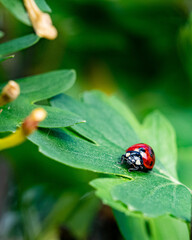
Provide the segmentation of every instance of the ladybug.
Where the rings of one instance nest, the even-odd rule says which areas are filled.
[[[139,143],[132,146],[127,149],[125,154],[122,155],[120,164],[124,164],[125,163],[127,164],[129,168],[128,167],[129,172],[134,171],[139,171],[146,172],[151,171],[155,163],[155,155],[153,149],[148,145],[143,143]]]

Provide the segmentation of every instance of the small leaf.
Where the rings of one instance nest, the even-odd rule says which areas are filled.
[[[72,126],[78,123],[85,122],[85,120],[84,120],[77,115],[72,113],[68,111],[61,110],[61,109],[49,106],[43,106],[43,107],[47,112],[48,114],[46,119],[38,125],[39,127],[48,128],[58,128],[62,126],[63,127],[67,127]],[[33,107],[35,107],[34,105]]]
[[[34,34],[30,34],[23,37],[18,38],[4,43],[0,44],[0,56],[3,56],[11,54],[17,52],[21,50],[29,47],[33,45],[38,42],[40,38]]]
[[[1,108],[0,128],[0,132],[13,131],[18,127],[26,116],[28,116],[31,111],[38,106],[39,107],[41,105],[32,104],[40,100],[43,100],[65,91],[70,88],[73,84],[75,80],[75,75],[74,71],[68,70],[61,70],[29,77],[18,80],[16,81],[19,83],[21,91],[21,95],[14,101],[2,107]],[[41,127],[48,128],[67,127],[75,124],[84,121],[82,118],[75,114],[68,111],[49,106],[43,106],[46,110],[48,114],[47,118],[43,122],[39,124]],[[0,88],[3,88],[3,84],[2,86]]]
[[[48,4],[47,4],[45,0],[35,0],[36,4],[37,4],[41,11],[46,12],[52,13],[51,12],[52,10],[51,9]]]
[[[23,78],[24,79],[18,79],[17,82],[19,83],[21,90],[22,95],[27,95],[28,99],[32,102],[36,102],[45,99],[50,98],[58,94],[66,91],[70,88],[71,88],[75,81],[76,75],[74,70],[61,70],[57,71],[54,71],[47,73],[37,75]]]
[[[25,8],[22,0],[0,0],[0,1],[4,6],[5,7],[20,21],[25,24],[29,26],[31,25],[31,23],[29,19],[28,14]],[[51,12],[51,10],[49,6],[48,5],[45,0],[38,0],[34,1],[36,2],[39,8],[43,11],[47,12]]]
[[[19,20],[25,24],[30,26],[31,25],[30,21],[28,17],[28,15],[24,7],[23,2],[22,0],[0,0],[0,1],[4,6],[5,7]]]

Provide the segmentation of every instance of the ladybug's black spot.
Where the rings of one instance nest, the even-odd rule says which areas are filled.
[[[154,156],[154,152],[153,149],[151,149],[150,154],[151,158],[152,157]]]
[[[153,164],[153,162],[151,160],[150,166],[154,165]]]
[[[145,152],[145,149],[141,147],[140,149],[139,147],[139,151]]]

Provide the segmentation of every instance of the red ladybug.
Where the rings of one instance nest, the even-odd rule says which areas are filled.
[[[139,143],[132,146],[127,149],[125,154],[122,155],[120,164],[126,163],[127,164],[129,168],[129,172],[134,171],[141,171],[146,172],[152,169],[155,163],[155,155],[153,149],[148,145],[143,143]]]

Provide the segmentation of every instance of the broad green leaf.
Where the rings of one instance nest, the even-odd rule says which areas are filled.
[[[47,99],[55,95],[65,91],[69,89],[73,84],[75,80],[75,74],[73,70],[61,70],[29,77],[17,80],[19,84],[21,89],[21,93],[19,97],[14,101],[0,108],[2,109],[0,121],[0,132],[10,131],[14,131],[21,123],[26,116],[35,108],[39,107],[41,105],[32,104],[38,101]],[[45,128],[52,127],[56,128],[69,126],[84,121],[80,117],[75,114],[68,111],[49,106],[42,106],[47,110],[48,114],[47,118],[39,125]]]
[[[151,236],[154,240],[169,239],[176,239],[180,240],[189,239],[188,229],[187,228],[187,224],[181,221],[168,216],[161,217],[157,218],[143,218],[143,216],[137,213],[133,214],[133,212],[129,210],[127,206],[123,202],[113,200],[111,193],[111,189],[116,186],[118,189],[118,185],[128,182],[126,179],[116,179],[118,178],[109,179],[98,179],[91,181],[91,185],[96,189],[96,195],[101,198],[104,204],[111,206],[114,210],[114,214],[120,229],[125,239],[131,239],[135,240],[140,239],[151,239]],[[146,226],[146,223],[148,223],[149,226]],[[148,232],[150,229],[150,233]]]
[[[130,124],[128,124],[126,120],[120,116],[117,112],[111,105],[112,103],[109,98],[99,92],[95,92],[91,93],[87,92],[83,96],[83,102],[76,101],[68,96],[64,95],[57,97],[51,101],[52,105],[64,109],[69,110],[77,114],[86,118],[86,123],[78,126],[74,126],[73,129],[87,138],[91,140],[102,147],[108,145],[114,148],[122,148],[123,153],[127,147],[139,141],[138,137],[133,129]]]
[[[114,98],[113,101],[115,103],[114,107],[118,110],[121,115],[123,115],[135,130],[142,140],[142,141],[147,143],[152,146],[154,150],[156,155],[161,161],[165,166],[167,171],[173,176],[177,178],[176,168],[177,154],[176,138],[174,129],[169,122],[160,112],[156,111],[152,113],[146,117],[143,124],[141,126],[135,117],[131,112],[130,109],[126,108],[121,102]]]
[[[122,147],[121,153],[123,153],[128,147],[135,143],[142,142],[142,137],[145,136],[142,126],[135,120],[135,118],[129,109],[128,109],[114,97],[108,98],[105,95],[97,92],[90,93],[86,92],[83,97],[84,104],[73,99],[65,95],[57,97],[52,100],[52,105],[60,108],[68,110],[82,116],[86,119],[86,124],[78,125],[74,126],[73,129],[85,137],[89,139],[97,144],[102,146],[105,145],[105,146],[110,145],[111,149],[117,146]],[[164,167],[160,161],[156,161],[156,166],[159,170],[157,171],[165,172],[167,171],[166,166]],[[156,153],[159,147],[157,144],[154,149]],[[158,139],[162,139],[162,135],[158,135]],[[131,120],[129,124],[129,115]],[[153,132],[150,136],[153,138]],[[112,147],[113,143],[116,145]],[[166,143],[169,145],[169,141]]]
[[[190,220],[191,193],[189,189],[176,180],[170,173],[169,165],[163,165],[163,161],[158,156],[154,169],[148,173],[133,172],[129,173],[126,167],[118,164],[121,156],[127,147],[135,143],[144,141],[141,136],[147,134],[141,133],[139,137],[132,127],[134,119],[132,116],[132,123],[129,125],[128,115],[119,114],[121,109],[117,110],[116,101],[99,92],[88,92],[83,95],[82,101],[75,100],[65,95],[61,95],[52,99],[51,104],[55,107],[75,113],[87,121],[84,123],[73,126],[69,129],[58,129],[40,130],[28,138],[39,147],[40,152],[53,159],[73,167],[104,173],[123,176],[133,181],[126,180],[126,182],[117,186],[114,183],[107,186],[106,180],[101,180],[102,187],[107,193],[107,187],[113,199],[107,199],[116,206],[116,202],[119,201],[118,208],[123,208],[122,211],[128,210],[141,212],[148,216],[157,216],[165,214],[170,214],[188,221]],[[159,122],[164,121],[166,124],[162,126],[158,124],[155,125],[154,132],[149,132],[153,140],[156,136],[158,142],[166,140],[164,133],[169,132],[169,127],[164,119],[158,117],[151,121]],[[162,134],[156,135],[156,129],[160,126],[162,127]],[[146,199],[146,204],[141,206],[139,203]],[[166,156],[159,149],[159,155],[162,157]],[[167,145],[172,139],[170,136],[167,140]],[[105,195],[103,190],[100,197],[103,199],[102,194]],[[147,202],[151,202],[149,207]],[[129,208],[125,210],[125,205]],[[114,181],[123,181],[119,179]],[[122,191],[117,191],[122,188]]]
[[[0,44],[0,57],[3,56],[11,54],[17,52],[21,50],[29,47],[33,45],[38,42],[40,38],[34,34],[30,34],[23,37],[18,38],[4,43]]]
[[[99,172],[115,174],[127,175],[127,170],[122,167],[118,164],[119,158],[121,156],[123,149],[119,149],[116,147],[110,148],[110,146],[99,146],[93,143],[88,139],[81,138],[81,135],[76,134],[68,129],[44,129],[36,131],[32,136],[29,137],[30,140],[39,146],[40,152],[51,158],[68,165],[74,167]]]
[[[170,214],[174,216],[185,220],[190,222],[191,216],[191,192],[187,187],[180,183],[174,180],[162,175],[155,173],[151,173],[147,175],[145,174],[135,177],[133,181],[127,180],[126,182],[119,184],[119,179],[117,179],[117,183],[113,186],[110,184],[110,193],[114,201],[119,201],[127,206],[130,211],[137,212],[142,212],[146,216],[151,217],[155,217],[160,216],[166,214]],[[91,182],[91,185],[98,189],[96,194],[100,193],[101,183],[104,185],[110,183],[111,179],[97,179]],[[105,196],[100,194],[100,197],[105,199]]]
[[[152,146],[155,152],[157,158],[161,159],[161,161],[165,166],[166,170],[173,176],[177,178],[176,167],[177,155],[177,151],[175,135],[175,131],[171,125],[168,121],[161,113],[156,111],[147,116],[142,125],[138,122],[136,118],[128,107],[126,106],[115,97],[113,95],[112,100],[112,107],[116,109],[120,115],[122,115],[133,128],[142,141],[143,142],[147,143]],[[156,163],[159,164],[159,162]],[[159,167],[162,168],[162,166]]]
[[[156,111],[146,117],[142,126],[141,134],[142,140],[150,145],[155,151],[156,156],[158,157],[171,175],[177,178],[176,168],[177,154],[176,138],[174,129],[173,128],[166,118],[160,113]]]
[[[25,24],[30,26],[31,24],[30,20],[29,19],[28,14],[24,6],[23,1],[24,0],[0,0],[0,1],[4,6],[5,7],[14,15],[17,19]],[[45,0],[37,0],[35,1],[41,10],[47,12],[51,12],[51,10],[49,6],[47,4]]]

